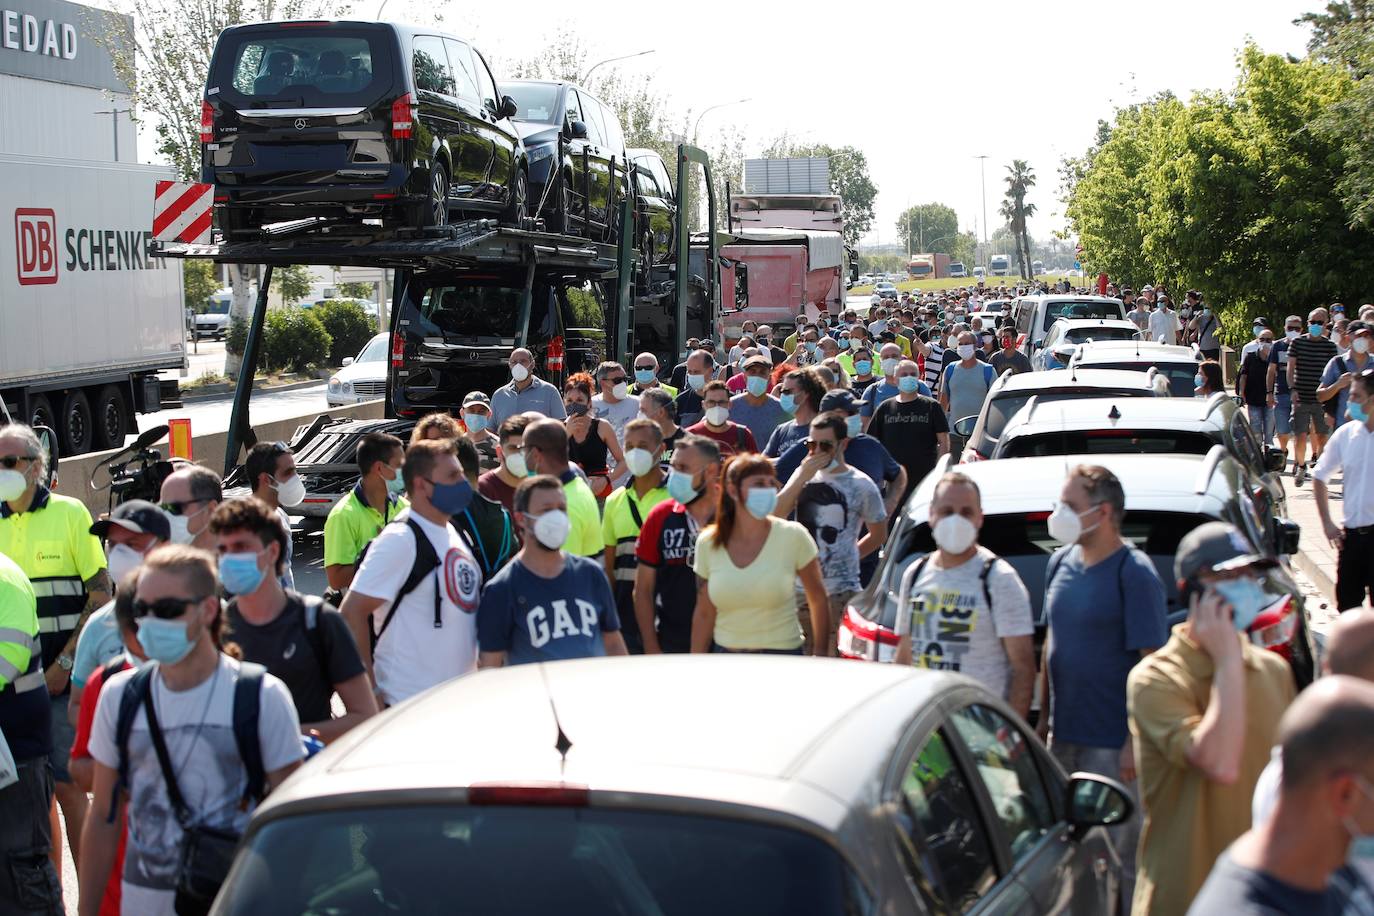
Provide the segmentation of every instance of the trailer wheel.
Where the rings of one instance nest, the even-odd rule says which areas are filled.
[[[31,427],[43,426],[55,429],[57,425],[54,412],[49,399],[43,394],[31,396],[29,400],[29,415],[28,422]]]
[[[94,425],[89,400],[81,389],[73,389],[68,392],[63,399],[59,417],[60,422],[57,428],[61,441],[63,453],[67,455],[79,455],[91,451],[94,431]]]
[[[117,385],[107,385],[100,389],[94,407],[94,437],[96,451],[123,447],[125,438],[130,428],[129,419],[129,411],[123,393]]]

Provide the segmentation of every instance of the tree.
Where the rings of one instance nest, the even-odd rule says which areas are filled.
[[[339,294],[342,298],[364,299],[372,300],[375,294],[376,284],[368,282],[343,282],[338,286]]]
[[[957,216],[952,207],[939,203],[914,205],[901,214],[896,223],[897,231],[910,253],[952,253],[959,239]]]
[[[208,304],[208,300],[219,288],[212,263],[204,260],[189,259],[184,262],[183,269],[184,301],[186,307],[197,313],[204,311]]]
[[[1007,186],[1005,197],[998,213],[1007,219],[1012,232],[1023,279],[1032,280],[1030,248],[1027,221],[1036,212],[1036,206],[1026,202],[1026,195],[1036,182],[1036,177],[1026,161],[1017,159],[1006,167],[1007,173],[1004,180]]]
[[[792,158],[825,157],[829,159],[831,193],[841,196],[845,243],[856,247],[859,240],[871,227],[874,216],[874,201],[878,190],[869,177],[867,159],[861,151],[852,146],[835,147],[825,144],[811,144],[799,142],[788,134],[784,134],[767,147],[762,154],[764,158]]]
[[[292,264],[276,268],[273,272],[272,282],[273,288],[281,297],[284,304],[292,305],[309,295],[314,282],[314,277],[305,265]]]

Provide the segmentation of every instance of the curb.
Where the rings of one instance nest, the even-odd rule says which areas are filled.
[[[183,405],[199,403],[223,398],[227,394],[232,396],[236,387],[232,385],[212,386],[216,390],[189,395],[183,395],[181,399]],[[262,385],[255,383],[252,390],[256,392],[284,392],[322,384],[326,384],[326,380],[316,378],[280,385]]]
[[[1293,559],[1296,566],[1322,594],[1329,602],[1334,602],[1335,594],[1335,582],[1322,570],[1320,565],[1311,559],[1306,552],[1300,549]]]

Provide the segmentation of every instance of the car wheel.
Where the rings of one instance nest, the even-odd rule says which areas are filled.
[[[93,442],[94,426],[90,403],[84,391],[76,388],[67,393],[63,400],[60,412],[60,424],[57,428],[61,441],[63,453],[67,455],[77,455],[89,452]]]
[[[94,408],[94,440],[96,449],[101,450],[122,447],[129,428],[129,413],[123,393],[117,385],[106,385],[99,391]]]
[[[517,168],[515,180],[511,190],[509,205],[503,215],[503,221],[510,225],[519,227],[528,212],[528,180],[526,171],[522,168]]]
[[[570,184],[571,176],[564,170],[557,179],[558,183],[552,210],[546,217],[546,224],[550,232],[559,233],[571,233],[572,196]]]
[[[431,169],[426,199],[419,205],[415,215],[414,224],[417,228],[440,227],[447,225],[448,221],[449,195],[450,186],[448,172],[443,163],[436,160]]]

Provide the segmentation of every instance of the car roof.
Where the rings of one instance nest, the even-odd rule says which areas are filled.
[[[873,775],[883,768],[913,716],[938,694],[971,683],[955,675],[887,665],[856,665],[849,661],[755,656],[657,656],[588,659],[512,666],[451,679],[353,730],[270,795],[261,815],[335,807],[342,796],[356,801],[382,792],[403,794],[412,799],[454,799],[454,790],[477,784],[569,783],[587,786],[601,803],[653,806],[656,801],[681,807],[681,799],[752,808],[836,829],[857,799],[873,791]],[[560,732],[570,743],[564,759],[557,748]]]
[[[1210,432],[1224,427],[1228,416],[1222,405],[1230,402],[1227,394],[1220,391],[1204,401],[1194,398],[1159,397],[1149,398],[1125,397],[1097,397],[1028,404],[1008,420],[999,441],[1004,442],[1011,436],[1041,434],[1047,431],[1124,428]]]
[[[1064,325],[1066,330],[1089,329],[1100,327],[1115,328],[1139,332],[1139,327],[1129,320],[1116,318],[1061,318],[1055,320],[1055,325]]]
[[[994,384],[994,393],[1015,392],[1021,393],[1072,387],[1113,389],[1128,388],[1150,389],[1152,384],[1145,373],[1133,370],[1101,369],[1084,369],[1073,371],[1068,371],[1008,373],[1000,376]]]
[[[1083,302],[1114,302],[1121,305],[1121,301],[1119,298],[1085,294],[1072,294],[1039,293],[1035,294],[1028,294],[1018,298],[1022,299],[1045,300]]]
[[[1078,352],[1078,359],[1081,365],[1095,361],[1112,362],[1120,360],[1124,357],[1133,357],[1138,353],[1140,358],[1145,361],[1165,360],[1170,361],[1196,362],[1198,355],[1191,347],[1162,344],[1157,342],[1145,341],[1115,340],[1117,341],[1096,341],[1080,345]]]

